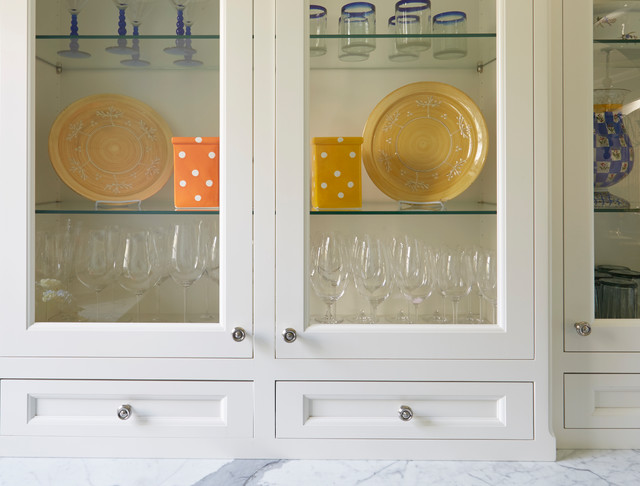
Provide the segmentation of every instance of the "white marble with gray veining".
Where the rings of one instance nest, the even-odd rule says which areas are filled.
[[[640,486],[640,450],[620,450],[616,451],[558,451],[557,462],[393,461],[236,460],[110,459],[36,459],[0,458],[0,486],[287,486],[352,486],[409,486],[413,485],[462,486],[488,485],[585,486]]]

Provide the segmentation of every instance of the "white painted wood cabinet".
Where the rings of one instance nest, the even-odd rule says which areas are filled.
[[[564,211],[555,215],[554,226],[562,229],[563,242],[556,241],[553,255],[563,255],[563,274],[556,273],[554,288],[559,302],[562,288],[564,307],[554,320],[555,367],[554,389],[556,396],[564,398],[555,403],[555,425],[560,447],[617,448],[636,447],[638,443],[635,415],[636,373],[640,366],[640,336],[636,297],[637,291],[632,279],[639,264],[637,223],[640,180],[637,165],[637,110],[639,98],[636,51],[639,45],[635,27],[640,17],[640,6],[635,2],[578,1],[566,0],[555,7],[555,37],[563,33],[562,50],[557,50],[554,65],[562,76],[555,78],[556,99],[553,120],[563,119],[562,124],[555,124],[554,135],[558,142],[556,156],[563,159],[562,171],[554,169],[554,205],[562,204]],[[617,297],[626,288],[633,296],[628,309],[620,311],[623,300]]]
[[[80,36],[68,35],[70,16],[64,1],[0,2],[0,140],[5,148],[7,188],[0,197],[7,210],[4,249],[7,278],[3,280],[4,312],[0,343],[0,455],[122,455],[168,457],[260,457],[550,460],[556,453],[549,427],[548,244],[547,150],[548,3],[525,0],[460,0],[455,7],[467,15],[467,33],[410,36],[431,47],[402,63],[394,62],[394,51],[405,38],[387,30],[395,1],[376,1],[377,34],[363,37],[338,33],[338,16],[344,2],[326,0],[328,31],[320,36],[309,31],[309,3],[295,0],[190,0],[191,5],[207,8],[198,15],[178,2],[153,2],[155,8],[138,19],[135,2],[87,2],[76,18]],[[426,83],[448,92],[462,92],[481,113],[487,128],[477,144],[487,155],[464,189],[440,205],[401,204],[378,189],[381,183],[362,168],[362,209],[328,210],[311,209],[312,137],[359,138],[376,105],[391,92],[411,83]],[[220,137],[220,208],[174,210],[173,193],[191,182],[177,177],[147,199],[114,205],[113,200],[93,202],[73,192],[85,179],[55,174],[49,131],[70,104],[103,92],[126,95],[151,107],[179,138]],[[398,269],[388,262],[393,289],[378,307],[378,320],[365,323],[371,312],[353,277],[336,303],[337,323],[326,321],[320,293],[311,283],[310,254],[318,235],[329,231],[350,242],[369,233],[391,248],[391,237],[411,236],[440,256],[453,249],[492,255],[498,267],[482,292],[477,270],[465,274],[461,295],[439,283],[436,263],[429,267],[429,290],[411,301],[402,295]],[[88,267],[83,257],[91,230],[105,231],[97,250],[146,228],[145,241],[170,241],[163,277],[133,284],[123,270],[133,246],[117,244],[111,281],[93,285],[84,274],[100,270],[95,251]],[[70,173],[100,180],[111,176],[123,191],[127,183],[97,166],[91,140],[75,145],[68,140],[91,135],[106,117],[109,129],[136,132],[138,120],[120,126],[110,105],[84,126],[63,126],[69,150],[80,158],[89,152],[88,166],[72,158]],[[441,101],[438,94],[400,115],[427,122],[457,152],[455,137],[466,140],[475,120],[453,111],[432,116],[427,104]],[[187,223],[216,238],[218,262],[211,254],[214,239],[208,239],[192,277],[180,276],[179,259],[190,253],[175,229]],[[457,178],[467,161],[462,157],[449,166],[403,168],[399,178],[415,189]],[[361,63],[339,60],[343,44],[361,39],[375,42],[375,49]],[[459,60],[443,60],[434,55],[448,41],[467,51]],[[114,153],[125,148],[116,136],[98,149]],[[428,18],[454,7],[433,0]],[[327,45],[323,56],[309,56],[312,42]],[[143,154],[157,149],[160,141],[150,146],[132,143]],[[357,270],[355,259],[347,256],[350,273]]]

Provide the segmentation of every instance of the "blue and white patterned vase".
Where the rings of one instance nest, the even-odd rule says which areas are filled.
[[[628,91],[623,89],[594,89],[594,208],[626,208],[630,206],[629,202],[609,192],[608,188],[625,178],[632,171],[634,160],[634,151],[628,134],[623,122],[623,117],[621,111],[624,97]]]

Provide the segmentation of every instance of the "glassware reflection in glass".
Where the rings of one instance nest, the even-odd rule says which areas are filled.
[[[351,267],[356,289],[360,294],[368,300],[370,308],[370,315],[359,319],[359,322],[370,323],[378,323],[377,307],[390,296],[393,289],[393,271],[387,248],[381,240],[364,234],[361,238],[356,238]]]
[[[336,233],[325,233],[318,238],[311,244],[310,275],[311,285],[317,295],[327,305],[325,316],[315,318],[317,322],[334,324],[342,322],[337,316],[335,308],[338,300],[344,295],[350,276],[350,266],[348,252],[344,243]]]
[[[160,270],[160,262],[156,259],[157,255],[154,253],[149,233],[146,231],[130,232],[124,236],[117,261],[117,280],[120,286],[126,290],[135,294],[136,298],[136,322],[140,322],[140,302],[141,296],[155,284]]]
[[[79,34],[78,20],[78,16],[87,2],[87,0],[66,0],[68,11],[71,17],[70,30],[70,36],[69,49],[57,51],[57,54],[62,57],[80,59],[91,57],[91,54],[80,50],[79,46],[79,42],[77,38]]]
[[[121,55],[132,55],[134,51],[131,47],[128,47],[126,38],[123,37],[127,35],[126,24],[126,11],[129,5],[129,1],[119,0],[112,0],[118,10],[118,34],[119,38],[116,45],[105,48],[106,51],[112,54]]]
[[[99,321],[99,293],[105,289],[115,278],[115,264],[118,236],[115,230],[108,229],[91,229],[81,232],[79,240],[78,254],[75,260],[75,269],[78,280],[84,285],[95,293],[95,321]]]
[[[397,42],[389,42],[390,48],[390,53],[388,57],[390,61],[397,62],[405,62],[412,61],[418,59],[418,54],[411,52],[402,52],[397,49]],[[388,21],[388,33],[391,35],[397,35],[398,31],[396,23],[396,16],[391,16]]]
[[[200,225],[192,222],[179,223],[174,226],[173,239],[171,251],[171,259],[170,274],[173,280],[183,288],[183,322],[187,322],[187,289],[195,282],[202,277],[205,267],[205,261],[203,247],[203,240]]]

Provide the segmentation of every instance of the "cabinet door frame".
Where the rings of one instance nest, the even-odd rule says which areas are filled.
[[[183,324],[75,323],[33,322],[35,297],[34,282],[35,189],[32,175],[35,169],[34,137],[35,133],[35,0],[20,2],[0,0],[0,89],[0,141],[6,148],[2,159],[7,161],[5,175],[8,184],[0,196],[0,203],[5,209],[5,227],[12,237],[3,240],[1,245],[7,278],[3,279],[3,329],[0,351],[1,356],[226,357],[250,358],[253,354],[253,325],[252,288],[252,144],[246,141],[252,134],[253,50],[252,23],[244,21],[253,8],[253,0],[220,0],[221,18],[220,28],[221,192],[220,227],[221,233],[220,324]],[[241,342],[234,342],[231,331],[237,326],[244,328],[248,336]]]
[[[476,327],[377,325],[372,333],[360,325],[307,325],[307,251],[309,228],[309,199],[308,195],[309,161],[307,106],[308,76],[308,3],[295,0],[276,0],[276,188],[287,188],[276,193],[276,351],[279,358],[359,358],[530,359],[534,357],[534,180],[533,117],[534,109],[533,82],[533,2],[529,0],[497,0],[498,124],[498,213],[499,295],[498,324]],[[298,337],[294,343],[285,343],[280,336],[287,327],[296,329]]]
[[[595,319],[594,306],[594,264],[595,258],[594,237],[593,166],[583,161],[593,159],[593,45],[593,0],[563,0],[563,30],[564,34],[563,53],[563,96],[564,114],[563,123],[564,237],[564,350],[570,352],[640,352],[640,327],[636,319]],[[591,335],[581,337],[574,325],[579,322],[587,322],[591,327]]]

